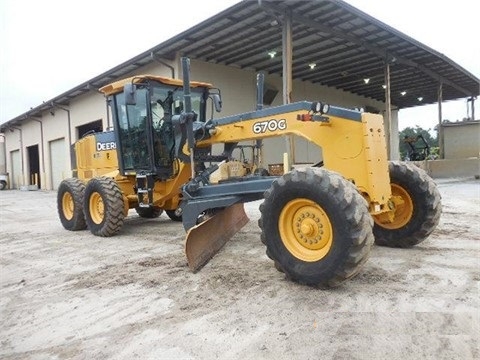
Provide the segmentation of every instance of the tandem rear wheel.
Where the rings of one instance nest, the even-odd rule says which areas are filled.
[[[83,182],[76,178],[70,178],[62,181],[59,186],[57,194],[57,208],[59,217],[62,224],[66,230],[75,231],[86,229],[87,225],[84,218],[83,205],[85,186]]]
[[[420,243],[428,237],[438,225],[442,209],[441,202],[441,196],[434,182],[425,171],[412,164],[396,161],[389,162],[389,168],[392,196],[395,206],[395,213],[393,222],[382,222],[380,216],[374,216],[375,225],[374,226],[375,243],[382,246],[397,247],[404,248],[411,247]]]

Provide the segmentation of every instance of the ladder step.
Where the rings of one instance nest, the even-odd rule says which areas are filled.
[[[151,206],[153,201],[153,194],[154,180],[151,174],[136,174],[136,183],[138,202],[138,206],[144,208]]]

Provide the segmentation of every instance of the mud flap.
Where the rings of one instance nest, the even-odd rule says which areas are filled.
[[[244,226],[248,223],[249,219],[245,213],[243,203],[238,203],[224,209],[205,221],[189,229],[186,238],[186,255],[189,267],[193,272],[197,272],[225,245],[228,240]]]

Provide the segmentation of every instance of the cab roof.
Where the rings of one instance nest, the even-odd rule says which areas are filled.
[[[183,80],[179,79],[175,79],[153,75],[147,74],[142,75],[137,75],[114,82],[104,86],[98,89],[107,96],[118,93],[122,92],[125,84],[132,83],[142,83],[146,80],[153,80],[168,85],[183,86]],[[213,88],[212,84],[203,82],[191,81],[189,85],[193,88],[201,87],[208,88]]]

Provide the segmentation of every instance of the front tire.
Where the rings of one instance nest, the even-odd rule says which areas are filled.
[[[389,167],[392,195],[396,207],[393,222],[382,222],[380,216],[374,216],[375,223],[374,227],[375,243],[382,246],[397,247],[404,248],[411,247],[420,243],[428,237],[438,225],[442,210],[440,194],[435,184],[425,171],[413,165],[397,161],[391,161]]]
[[[157,218],[162,214],[163,210],[157,207],[149,206],[151,207],[136,207],[135,209],[138,215],[143,218]]]
[[[367,259],[374,240],[372,230],[373,222],[367,208],[366,202],[353,185],[338,174],[321,168],[307,168],[295,170],[282,176],[273,182],[271,188],[265,192],[265,201],[260,205],[261,216],[259,223],[262,242],[267,246],[267,255],[274,260],[276,268],[284,273],[291,279],[300,283],[320,287],[333,287],[356,275]]]
[[[166,213],[169,218],[173,221],[177,222],[181,222],[182,220],[182,216],[180,215],[181,216],[176,215],[175,210],[166,210]]]
[[[83,202],[85,187],[84,183],[77,178],[70,178],[62,181],[58,189],[57,196],[57,208],[59,217],[62,224],[66,230],[73,231],[84,230],[87,226],[85,220],[83,209]]]
[[[86,222],[91,232],[97,236],[108,237],[113,235],[119,231],[123,225],[124,221],[124,205],[122,193],[116,182],[112,178],[98,177],[90,180],[85,189],[84,210]]]

